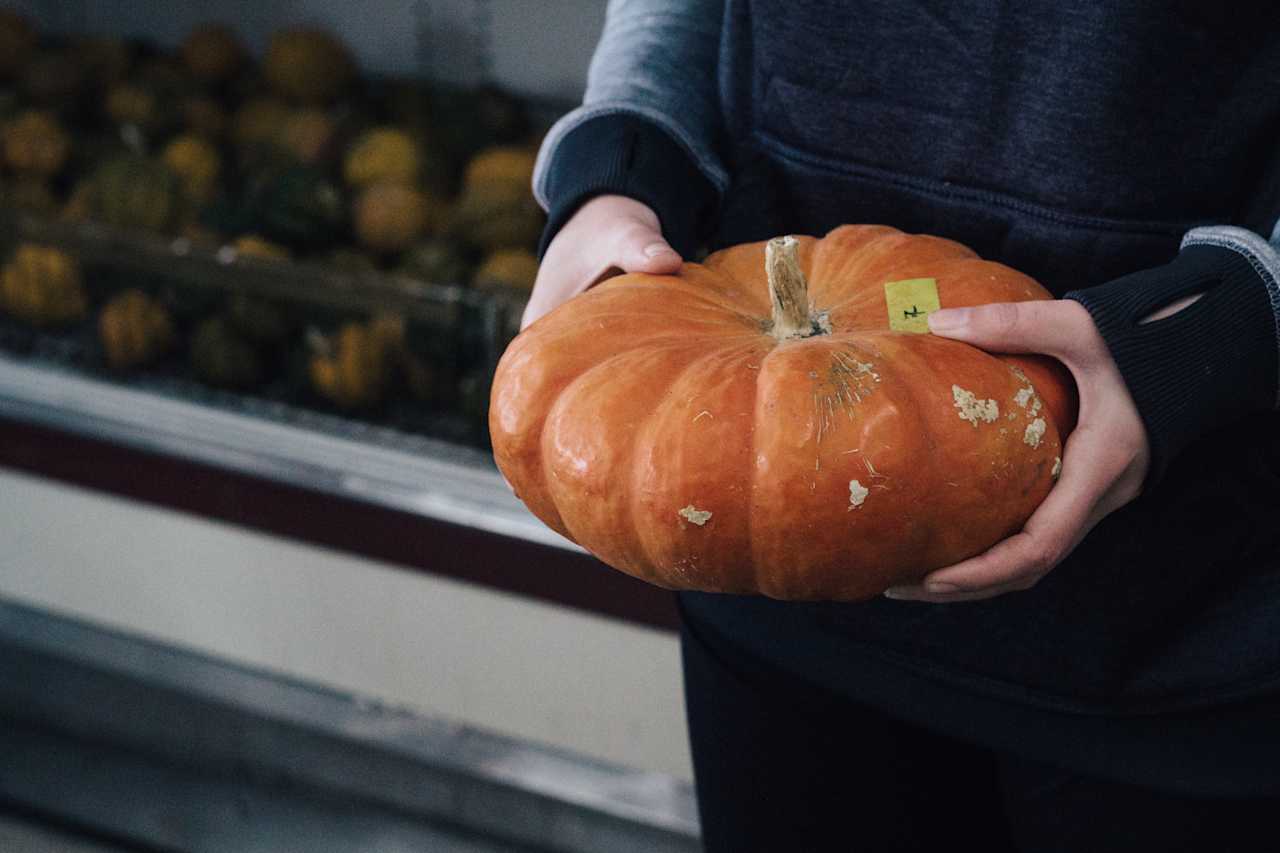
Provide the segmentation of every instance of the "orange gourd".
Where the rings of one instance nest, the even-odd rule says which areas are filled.
[[[1060,469],[1061,445],[1074,423],[1076,399],[1070,376],[1058,363],[1040,356],[992,355],[960,342],[890,327],[886,283],[932,278],[940,307],[1051,298],[1035,280],[950,240],[873,225],[848,225],[819,238],[801,237],[730,247],[668,276],[633,274],[614,277],[544,316],[515,339],[498,364],[491,395],[490,430],[497,465],[533,514],[616,569],[665,588],[752,594],[795,600],[861,600],[978,553],[1017,531],[1048,493]]]

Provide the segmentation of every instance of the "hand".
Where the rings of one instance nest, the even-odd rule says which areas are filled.
[[[565,224],[548,245],[528,303],[522,318],[521,330],[545,314],[594,285],[614,275],[633,272],[660,274],[675,273],[683,260],[663,239],[657,215],[646,205],[627,197],[616,195],[602,195],[587,201]]]
[[[1100,520],[1139,495],[1151,459],[1146,432],[1131,395],[1087,310],[1072,299],[996,304],[934,312],[929,319],[931,332],[996,352],[1042,353],[1060,360],[1073,374],[1079,393],[1079,419],[1064,448],[1060,478],[1020,532],[971,559],[931,572],[918,586],[896,587],[886,592],[888,597],[940,603],[985,599],[1012,591],[1029,589],[1063,560]]]

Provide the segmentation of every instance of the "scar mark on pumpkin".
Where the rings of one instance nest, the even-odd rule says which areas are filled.
[[[704,410],[693,418],[693,422],[697,422],[701,418],[704,416],[715,418],[708,410]]]
[[[850,506],[846,508],[848,511],[859,507],[863,504],[870,492],[869,489],[865,488],[857,479],[852,479],[849,484],[850,496]]]
[[[999,415],[998,404],[994,399],[982,400],[974,393],[953,384],[952,389],[954,404],[957,409],[960,418],[969,422],[976,428],[980,420],[987,423],[994,422]]]
[[[705,525],[712,515],[711,511],[698,510],[691,504],[677,511],[679,515],[688,521],[696,525],[701,526]]]

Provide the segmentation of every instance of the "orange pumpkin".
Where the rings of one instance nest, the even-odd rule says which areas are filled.
[[[635,274],[614,277],[540,319],[517,337],[503,356],[493,382],[489,424],[497,465],[532,513],[618,570],[666,588],[742,593],[797,600],[861,600],[976,554],[1018,530],[1048,493],[1060,468],[1061,446],[1075,418],[1075,390],[1065,369],[1043,356],[994,356],[966,344],[903,328],[931,308],[1051,298],[1035,280],[949,240],[870,224],[836,228],[823,238],[788,238],[727,248],[670,276]],[[911,293],[906,307],[885,294]],[[927,305],[930,289],[941,306]]]

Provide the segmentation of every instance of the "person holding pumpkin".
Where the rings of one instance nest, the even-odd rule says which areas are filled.
[[[950,238],[1040,280],[1058,299],[935,311],[929,331],[995,352],[1047,354],[1067,366],[1079,390],[1079,420],[1064,449],[1060,479],[1021,531],[983,553],[867,603],[787,602],[756,596],[680,592],[687,709],[704,841],[708,850],[925,850],[960,837],[979,850],[1262,850],[1274,847],[1264,819],[1280,802],[1280,358],[1280,103],[1270,93],[1280,74],[1280,29],[1262,7],[1225,16],[1186,2],[1157,15],[1140,2],[993,9],[986,3],[764,4],[733,0],[613,0],[593,61],[583,105],[559,121],[542,144],[533,187],[549,218],[525,326],[616,272],[673,273],[697,251],[865,221]]]

